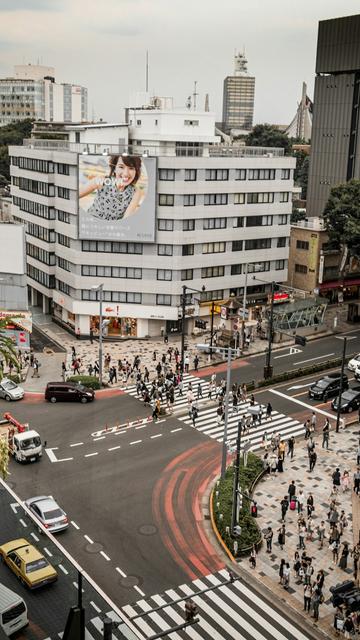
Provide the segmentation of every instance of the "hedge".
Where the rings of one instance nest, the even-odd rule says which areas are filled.
[[[252,391],[256,388],[268,386],[281,382],[293,379],[314,373],[316,373],[339,366],[341,366],[342,358],[336,358],[336,359],[324,361],[324,362],[280,373],[275,375],[269,379],[262,379],[257,382],[253,381],[246,383],[248,391]]]
[[[22,379],[21,380],[21,375],[18,373],[14,374],[7,374],[3,377],[5,377],[13,381],[14,383],[19,384],[21,383]]]
[[[225,478],[219,480],[213,493],[213,510],[215,522],[220,535],[226,545],[234,555],[240,556],[248,550],[253,544],[257,544],[261,539],[261,533],[257,524],[256,519],[251,516],[250,511],[251,502],[247,498],[243,497],[243,505],[239,514],[239,524],[242,530],[239,538],[237,538],[238,548],[236,555],[234,552],[234,540],[226,530],[227,526],[231,532],[233,485],[233,478],[234,468],[231,464],[226,470]],[[239,481],[242,493],[249,492],[255,480],[263,470],[262,462],[260,458],[249,451],[246,468],[241,460],[240,467],[240,476]],[[219,518],[222,513],[222,519]]]
[[[66,379],[67,382],[73,382],[81,384],[87,388],[91,388],[95,390],[100,389],[99,379],[95,376],[79,375],[75,375],[77,376],[72,376]]]

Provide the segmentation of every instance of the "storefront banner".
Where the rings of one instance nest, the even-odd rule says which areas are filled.
[[[32,316],[31,312],[23,311],[25,312],[19,311],[6,311],[0,310],[0,320],[5,318],[9,320],[9,324],[14,325],[23,329],[28,332],[32,333]]]
[[[118,155],[86,155],[79,155],[79,239],[110,241],[155,242],[156,181],[156,158],[144,158],[140,156]]]
[[[1,332],[5,337],[10,338],[13,343],[18,349],[23,350],[30,350],[30,333],[27,331],[5,329]]]

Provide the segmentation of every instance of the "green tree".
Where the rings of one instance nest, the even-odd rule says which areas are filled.
[[[294,173],[294,181],[296,185],[300,186],[302,190],[301,195],[302,199],[306,200],[307,196],[308,179],[309,165],[309,155],[300,150],[293,153],[296,158],[296,165]]]
[[[5,334],[5,330],[8,323],[12,321],[12,320],[16,322],[16,314],[14,317],[10,318],[9,317],[0,319],[0,356],[1,360],[4,360],[6,364],[12,363],[15,369],[19,372],[20,370],[20,366],[16,348],[14,344],[10,338]],[[0,381],[3,376],[3,370],[0,366]]]
[[[291,139],[285,134],[272,125],[266,123],[257,125],[253,129],[247,136],[245,140],[246,146],[278,147],[284,148],[286,154],[290,154],[292,143]]]
[[[9,449],[8,442],[7,438],[0,436],[0,474],[5,481],[9,473],[8,469],[9,461]]]
[[[306,216],[305,212],[304,211],[300,211],[299,209],[294,207],[292,212],[291,215],[290,222],[292,223],[296,223],[302,220],[305,220]]]
[[[329,242],[333,247],[348,253],[349,257],[354,256],[360,258],[360,180],[351,180],[349,182],[335,186],[331,190],[329,198],[324,210],[323,216],[326,229],[329,235]]]
[[[23,138],[29,138],[31,135],[33,120],[29,119],[25,119],[25,120],[7,125],[3,127],[0,127],[0,173],[10,182],[10,164],[8,152],[8,145],[23,145]]]

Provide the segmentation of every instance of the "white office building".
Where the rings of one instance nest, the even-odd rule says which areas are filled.
[[[205,287],[200,304],[193,300],[201,295],[187,290],[186,329],[192,331],[195,315],[208,320],[212,300],[220,304],[232,294],[241,295],[245,284],[245,265],[248,265],[248,307],[266,303],[270,281],[285,282],[287,278],[291,209],[295,158],[283,156],[283,149],[244,148],[223,146],[215,135],[215,118],[214,113],[172,110],[157,103],[159,108],[129,109],[126,124],[69,126],[69,141],[28,140],[24,146],[10,146],[13,207],[13,216],[26,224],[27,273],[32,305],[41,304],[45,312],[52,312],[56,320],[78,334],[85,336],[99,324],[99,292],[94,288],[102,283],[104,291],[103,315],[109,319],[109,336],[153,336],[178,330],[183,286],[200,291]],[[156,159],[154,219],[155,223],[155,240],[146,242],[102,239],[80,239],[78,192],[78,158],[91,159],[92,154],[120,154],[124,152]],[[249,274],[257,270],[256,280]]]
[[[41,120],[51,122],[82,122],[87,120],[88,102],[87,89],[81,86],[67,83],[55,83],[55,68],[46,66],[26,64],[14,66],[14,76],[0,79],[0,126],[27,119]]]

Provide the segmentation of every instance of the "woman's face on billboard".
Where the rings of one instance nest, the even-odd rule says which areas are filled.
[[[133,181],[136,173],[135,168],[126,165],[123,160],[121,156],[120,156],[116,165],[115,170],[115,176],[117,180],[119,180],[122,184],[124,186],[130,185]]]

